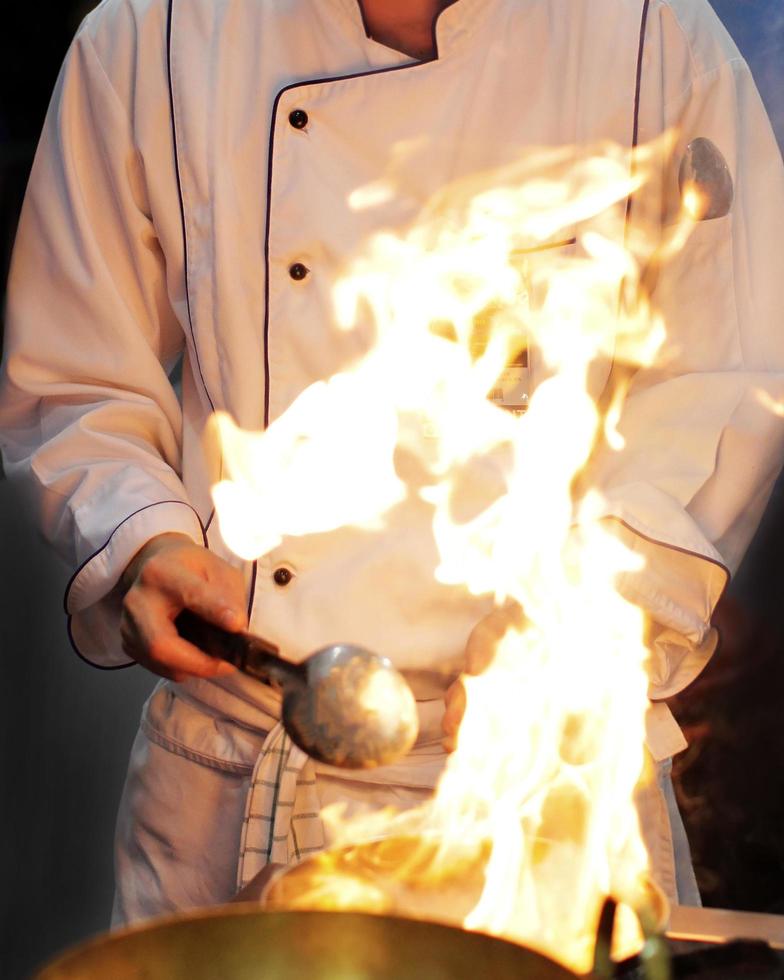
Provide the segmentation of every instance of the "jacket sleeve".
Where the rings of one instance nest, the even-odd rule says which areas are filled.
[[[119,604],[111,592],[128,560],[147,539],[163,531],[180,531],[203,543],[201,520],[190,505],[179,475],[182,422],[180,404],[167,374],[183,351],[183,333],[167,297],[165,265],[147,201],[142,159],[134,146],[127,108],[120,101],[98,57],[88,32],[82,27],[69,51],[55,90],[35,160],[17,236],[8,289],[7,327],[0,407],[1,442],[7,473],[27,478],[33,490],[45,535],[76,572],[65,597],[74,645],[83,656],[104,667],[128,663],[120,649],[118,627]]]
[[[644,570],[624,578],[621,591],[648,611],[654,623],[650,694],[655,698],[669,697],[688,684],[704,666],[717,644],[709,619],[729,576],[736,570],[759,522],[784,457],[784,311],[780,281],[784,264],[784,170],[780,152],[750,72],[718,21],[701,0],[662,2],[649,27],[643,83],[649,85],[641,129],[644,139],[665,128],[675,132],[676,145],[664,168],[660,205],[666,220],[672,220],[679,204],[678,168],[689,143],[699,137],[711,140],[725,158],[734,181],[734,202],[729,215],[697,223],[683,249],[661,269],[653,295],[654,306],[664,317],[668,337],[655,363],[634,374],[618,427],[625,444],[621,452],[604,448],[595,458],[590,477],[604,492],[607,518],[646,562]]]

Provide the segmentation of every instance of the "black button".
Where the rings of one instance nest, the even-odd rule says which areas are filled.
[[[293,109],[290,113],[288,118],[291,126],[296,129],[302,130],[307,126],[309,119],[307,112],[301,109]]]
[[[287,586],[293,577],[293,573],[286,567],[280,567],[275,570],[273,574],[274,583],[280,586]]]
[[[304,279],[308,274],[309,270],[304,264],[298,262],[293,264],[289,268],[289,275],[293,280],[300,281]]]

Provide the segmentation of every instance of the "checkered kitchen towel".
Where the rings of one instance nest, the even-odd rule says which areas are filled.
[[[314,762],[290,740],[279,722],[269,731],[253,772],[251,787],[248,794],[241,843],[237,882],[242,889],[270,862],[286,864],[324,848],[325,838],[316,788],[316,776]]]

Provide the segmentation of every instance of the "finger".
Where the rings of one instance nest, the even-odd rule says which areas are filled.
[[[213,678],[232,675],[236,670],[231,664],[205,653],[182,638],[174,631],[170,633],[160,633],[148,644],[142,663],[159,673],[164,670],[178,676],[172,678],[179,680],[189,677]]]
[[[211,623],[231,631],[242,629],[247,622],[243,586],[238,587],[236,578],[231,578],[220,571],[220,566],[232,567],[204,549],[193,546],[176,553],[171,549],[154,555],[143,565],[137,586],[150,592],[164,594],[177,606],[174,616],[184,608],[190,609]]]
[[[244,594],[237,595],[233,589],[227,587],[223,580],[206,580],[189,569],[179,569],[171,578],[166,592],[179,608],[173,610],[173,618],[183,609],[189,609],[208,622],[232,632],[239,631],[247,625],[247,614],[244,607]]]
[[[466,645],[464,672],[473,675],[481,674],[490,666],[498,644],[506,631],[501,629],[496,624],[483,620],[472,630]]]
[[[464,716],[467,702],[465,688],[460,680],[450,686],[445,697],[445,709],[441,724],[445,735],[450,736],[455,735]]]
[[[456,737],[449,735],[451,736],[446,736],[442,739],[441,743],[444,749],[447,753],[451,753],[455,751],[457,742]]]
[[[469,636],[466,647],[464,672],[470,674],[481,674],[490,666],[498,646],[510,629],[521,630],[525,623],[525,616],[521,607],[518,603],[511,601],[504,606],[492,612],[478,623]]]
[[[239,631],[248,629],[248,622],[245,581],[240,570],[219,558],[209,564],[207,576],[211,588],[215,588],[218,595],[227,608],[234,616],[233,625],[224,627],[232,631]]]
[[[172,604],[167,597],[155,592],[150,593],[141,588],[129,590],[125,600],[121,629],[124,647],[127,653],[148,669],[163,676],[178,680],[185,676],[213,677],[231,675],[235,670],[230,664],[210,656],[179,636],[173,620],[179,611],[179,604]]]
[[[156,663],[150,660],[143,642],[137,639],[129,640],[126,636],[122,642],[122,649],[127,656],[150,672],[165,679],[180,682],[185,679],[187,675],[161,664]]]

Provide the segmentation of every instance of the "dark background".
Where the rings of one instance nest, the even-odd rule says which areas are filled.
[[[111,845],[114,815],[141,704],[153,680],[140,669],[107,672],[90,669],[69,650],[60,603],[67,575],[38,539],[17,491],[0,478],[0,955],[0,976],[12,980],[26,976],[35,965],[66,944],[107,927],[112,893]],[[707,905],[784,911],[784,730],[780,717],[784,694],[784,644],[780,622],[784,577],[779,568],[784,531],[784,490],[780,487],[751,551],[718,614],[725,638],[722,649],[706,672],[674,705],[693,745],[677,762],[681,803],[686,814],[700,882]],[[91,1],[6,2],[0,51],[0,282],[4,282],[7,262],[29,167],[45,110],[66,46]],[[784,0],[714,0],[714,5],[752,66],[782,146],[784,142]]]

